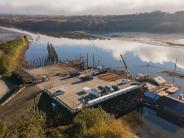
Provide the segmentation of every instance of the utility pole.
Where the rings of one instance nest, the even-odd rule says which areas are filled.
[[[94,67],[94,52],[93,54],[93,69]]]
[[[86,62],[87,70],[88,68],[88,52],[87,55]]]
[[[125,72],[126,76],[127,77],[128,77],[129,71],[128,72],[128,67],[126,63],[122,54],[120,54],[120,56],[122,60],[126,70],[126,74]]]
[[[120,55],[125,67],[125,68],[128,73],[128,68],[126,63],[122,54]]]
[[[98,66],[100,66],[100,55],[98,61]]]
[[[176,72],[177,62],[177,57],[176,59],[174,69],[174,74]]]
[[[173,78],[173,84],[175,81],[175,74],[177,66],[177,57],[176,59],[174,67]]]

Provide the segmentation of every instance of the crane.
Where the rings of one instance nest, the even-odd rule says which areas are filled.
[[[120,56],[122,60],[126,70],[128,73],[128,68],[126,63],[122,54],[120,54]]]

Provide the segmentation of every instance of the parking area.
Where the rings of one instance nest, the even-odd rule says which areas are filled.
[[[106,74],[96,75],[98,76],[93,76],[92,79],[87,80],[83,81],[81,80],[81,76],[87,76],[91,74],[93,70],[87,70],[83,72],[80,72],[80,76],[69,78],[71,77],[61,77],[57,76],[52,78],[47,82],[42,83],[37,85],[40,89],[45,90],[51,97],[65,105],[65,106],[71,110],[80,110],[84,105],[84,103],[97,97],[96,95],[89,92],[87,91],[95,91],[95,93],[100,93],[99,95],[103,96],[104,95],[109,93],[104,92],[103,87],[106,91],[106,88],[111,88],[111,90],[108,90],[112,93],[116,90],[112,88],[113,85],[117,87],[118,89],[122,89],[127,87],[130,86],[131,81],[123,82],[124,78],[119,76],[117,79],[117,75],[111,74],[108,73],[108,77],[109,76],[114,76],[114,79],[111,77],[110,81],[107,79],[101,78],[101,75],[106,75]],[[60,91],[60,94],[56,93],[56,91]]]
[[[70,67],[65,64],[57,64],[55,65],[51,65],[43,67],[32,69],[25,69],[24,71],[33,77],[34,79],[40,81],[38,80],[42,80],[43,76],[51,77],[56,76],[64,76],[70,73],[78,71],[74,68]]]

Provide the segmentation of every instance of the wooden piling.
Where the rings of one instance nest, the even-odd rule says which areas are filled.
[[[89,66],[88,63],[88,54],[87,52],[86,58],[86,62],[87,70]]]
[[[94,64],[95,64],[94,61],[95,60],[94,57],[94,52],[93,54],[93,69],[95,65]]]

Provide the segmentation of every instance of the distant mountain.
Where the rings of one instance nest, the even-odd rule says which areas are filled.
[[[77,31],[93,32],[97,33],[120,32],[141,32],[164,33],[184,33],[184,11],[173,13],[169,13],[158,11],[147,13],[143,13],[127,15],[123,15],[95,16],[36,16],[4,15],[0,15],[0,26],[14,27],[30,31],[53,35],[55,36],[59,36],[65,33]]]

